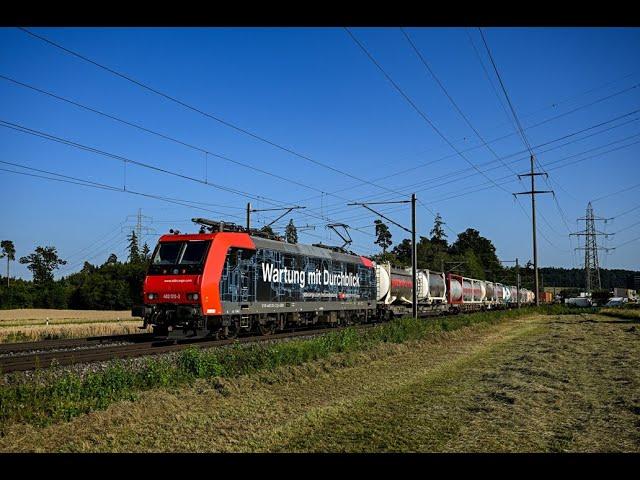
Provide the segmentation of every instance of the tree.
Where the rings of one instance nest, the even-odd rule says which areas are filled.
[[[298,237],[297,230],[294,224],[292,219],[290,219],[290,221],[287,226],[285,231],[285,235],[287,243],[297,244],[298,242]]]
[[[135,231],[132,231],[130,235],[126,238],[129,240],[128,248],[129,252],[129,263],[140,263],[141,258],[140,257],[140,252],[138,243],[138,239]]]
[[[106,262],[106,264],[116,264],[118,261],[117,255],[113,253],[111,253],[108,258]]]
[[[84,261],[83,266],[80,272],[82,273],[89,274],[90,274],[96,271],[96,267],[91,264],[90,262],[86,261]]]
[[[150,249],[150,248],[146,242],[145,242],[142,249],[142,259],[144,262],[148,262],[150,259],[150,254],[151,256]]]
[[[2,253],[0,253],[0,258],[7,257],[7,287],[9,287],[10,267],[10,261],[15,261],[15,252],[16,254],[14,243],[10,240],[2,240],[0,243],[0,248],[2,249]]]
[[[392,235],[387,226],[380,220],[375,220],[375,231],[377,239],[374,243],[382,248],[383,253],[386,253],[387,249],[391,246],[392,242]]]
[[[431,238],[431,242],[435,244],[441,244],[444,248],[448,247],[446,238],[447,236],[443,228],[444,223],[439,213],[437,213],[434,222],[434,226],[430,232]]]
[[[273,237],[277,236],[276,234],[271,227],[272,226],[264,225],[260,230],[260,232],[264,233],[271,237]]]
[[[464,256],[468,250],[472,251],[480,262],[483,270],[489,273],[490,277],[496,276],[502,273],[503,269],[501,263],[497,257],[495,247],[490,240],[481,236],[477,230],[469,228],[458,235],[457,239],[450,247],[451,255]]]
[[[410,239],[403,239],[399,244],[395,246],[391,253],[396,257],[398,265],[407,266],[411,266],[412,247]]]
[[[55,247],[50,246],[44,247],[39,246],[35,250],[35,252],[27,256],[20,258],[19,263],[28,265],[28,269],[32,272],[34,283],[39,285],[51,283],[53,282],[53,271],[61,265],[65,265],[67,262],[59,258]]]

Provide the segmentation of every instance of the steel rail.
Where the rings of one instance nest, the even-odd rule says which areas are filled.
[[[67,350],[51,352],[38,352],[30,354],[0,357],[0,374],[45,368],[55,365],[63,366],[82,363],[87,363],[154,355],[183,350],[190,347],[205,348],[219,347],[235,344],[257,343],[306,336],[313,336],[342,330],[348,326],[335,328],[326,327],[310,330],[305,329],[261,336],[249,336],[232,339],[215,340],[197,339],[180,339],[179,344],[171,340],[158,340],[148,341],[143,343],[77,350]],[[358,329],[374,327],[377,323],[357,325]]]

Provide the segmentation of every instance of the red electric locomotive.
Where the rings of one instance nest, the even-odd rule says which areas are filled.
[[[214,335],[224,337],[234,337],[242,330],[268,334],[291,325],[306,325],[318,323],[335,324],[366,321],[376,315],[376,281],[374,265],[367,258],[317,246],[291,244],[246,233],[241,227],[203,219],[193,219],[203,226],[198,234],[171,234],[162,236],[154,251],[143,287],[144,305],[133,307],[132,314],[144,318],[144,328],[152,325],[155,335],[166,336],[172,332],[197,336]]]

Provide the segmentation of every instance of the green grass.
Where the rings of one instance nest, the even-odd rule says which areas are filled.
[[[365,330],[350,328],[306,339],[267,344],[234,345],[228,348],[203,350],[193,347],[181,352],[176,363],[168,359],[148,358],[141,367],[133,367],[125,361],[113,360],[105,370],[86,374],[83,378],[70,372],[55,376],[51,370],[37,370],[35,380],[27,383],[11,380],[17,378],[10,374],[7,384],[0,386],[0,436],[9,424],[15,422],[42,426],[61,421],[65,421],[82,414],[102,409],[119,400],[136,400],[136,393],[155,388],[171,388],[192,383],[197,379],[213,379],[217,377],[234,377],[259,371],[272,371],[282,366],[292,366],[327,357],[335,353],[367,350],[381,343],[397,343],[420,340],[440,331],[449,331],[481,323],[493,323],[537,313],[562,314],[572,310],[556,305],[537,308],[528,307],[516,310],[485,312],[424,320],[400,319]]]
[[[640,310],[636,309],[626,308],[606,308],[599,311],[600,314],[612,317],[626,319],[631,320],[640,321]]]

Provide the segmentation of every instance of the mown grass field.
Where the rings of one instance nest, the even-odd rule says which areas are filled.
[[[51,309],[13,309],[11,310],[0,310],[0,343],[35,341],[47,339],[68,338],[75,338],[91,336],[128,334],[141,332],[138,328],[141,324],[141,320],[133,318],[130,311],[61,310]]]
[[[592,314],[574,315],[535,315],[492,322],[478,322],[456,330],[439,329],[413,340],[371,343],[365,348],[348,348],[307,361],[246,370],[248,374],[205,375],[208,362],[192,362],[199,373],[194,380],[140,392],[133,400],[117,400],[105,408],[44,426],[21,422],[7,425],[0,440],[0,451],[211,451],[414,452],[640,452],[640,321]],[[225,363],[218,358],[217,368]]]

